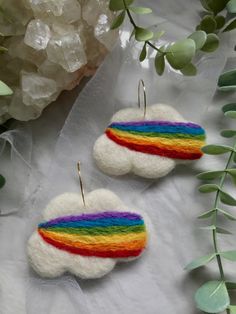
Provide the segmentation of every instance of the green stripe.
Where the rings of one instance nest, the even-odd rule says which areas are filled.
[[[135,226],[121,226],[103,227],[85,228],[87,227],[74,228],[70,228],[54,227],[56,228],[50,227],[46,229],[47,231],[60,232],[71,234],[90,235],[107,235],[116,234],[139,233],[145,231],[145,226],[143,225],[139,225]]]
[[[168,138],[175,139],[173,138],[186,139],[192,139],[199,140],[203,140],[207,137],[204,134],[200,135],[183,134],[179,133],[169,134],[171,133],[164,133],[146,132],[129,131],[125,131],[117,129],[118,130],[123,132],[127,134],[131,134],[143,137],[155,137],[164,138]]]

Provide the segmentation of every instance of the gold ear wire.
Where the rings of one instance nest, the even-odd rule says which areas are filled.
[[[79,162],[78,161],[77,166],[78,172],[80,184],[81,194],[84,206],[85,208],[86,206],[85,199],[84,190],[82,178],[81,171],[81,163]]]
[[[141,85],[143,90],[143,94],[144,110],[144,119],[146,116],[147,104],[146,89],[143,79],[140,79],[138,85],[138,105],[141,110]]]

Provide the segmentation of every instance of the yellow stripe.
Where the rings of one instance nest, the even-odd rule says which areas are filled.
[[[146,238],[146,232],[143,232],[135,234],[131,234],[117,235],[117,234],[105,236],[91,236],[85,235],[71,234],[60,232],[61,233],[50,231],[45,231],[44,229],[43,233],[47,236],[50,235],[50,237],[59,239],[67,241],[84,243],[85,244],[92,244],[96,243],[103,244],[101,243],[108,244],[119,244],[120,242],[133,241],[137,241],[142,240]]]

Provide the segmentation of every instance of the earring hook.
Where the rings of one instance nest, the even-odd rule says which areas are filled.
[[[78,172],[80,184],[81,193],[84,206],[85,207],[86,207],[85,198],[84,189],[82,177],[81,172],[81,163],[79,162],[78,161],[77,166]]]
[[[143,79],[141,79],[139,80],[138,89],[138,105],[141,110],[141,88],[142,86],[143,93],[144,109],[144,119],[146,115],[147,106],[147,102],[146,89]]]

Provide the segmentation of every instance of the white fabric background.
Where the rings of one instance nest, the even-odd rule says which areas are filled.
[[[203,269],[189,274],[182,269],[188,262],[211,251],[211,236],[206,232],[199,232],[196,216],[211,206],[210,198],[201,196],[197,191],[198,180],[194,176],[201,170],[224,165],[224,158],[205,157],[199,162],[186,166],[178,166],[170,175],[157,181],[146,180],[130,175],[118,178],[112,178],[102,174],[96,167],[92,158],[93,143],[109,123],[109,119],[117,110],[129,106],[137,106],[137,84],[140,77],[145,80],[149,104],[161,102],[174,106],[182,115],[206,128],[208,135],[208,142],[218,142],[219,129],[227,127],[228,120],[224,119],[220,109],[222,105],[235,99],[235,94],[224,94],[216,93],[216,81],[233,49],[233,42],[226,36],[220,49],[215,53],[197,60],[199,71],[198,77],[186,78],[167,70],[165,75],[161,78],[156,75],[151,64],[153,55],[140,66],[136,59],[139,49],[135,43],[126,41],[129,36],[127,26],[122,32],[122,39],[105,61],[94,78],[89,81],[74,103],[79,90],[63,94],[44,114],[39,120],[25,124],[15,123],[15,130],[2,135],[13,145],[5,146],[1,161],[1,171],[7,178],[7,185],[0,192],[1,202],[0,233],[0,314],[62,314],[66,313],[93,314],[129,314],[133,311],[138,314],[170,313],[197,314],[193,298],[194,292],[200,284],[210,278],[218,278],[217,270],[213,262],[207,271]],[[82,163],[83,176],[87,191],[99,188],[108,188],[116,193],[130,206],[145,209],[152,222],[152,233],[150,247],[146,254],[136,262],[117,266],[115,270],[103,279],[86,281],[79,280],[69,275],[55,280],[42,280],[30,269],[25,252],[27,240],[40,220],[41,211],[51,198],[63,192],[80,192],[76,169],[76,163],[79,159]],[[151,6],[155,13],[147,19],[150,24],[158,23],[158,28],[167,30],[164,39],[171,40],[181,38],[190,32],[198,20],[197,11],[200,7],[198,1],[172,0],[151,0],[144,4]],[[234,249],[235,236],[223,238],[222,244],[225,249]],[[236,277],[233,267],[228,262],[226,274]]]

